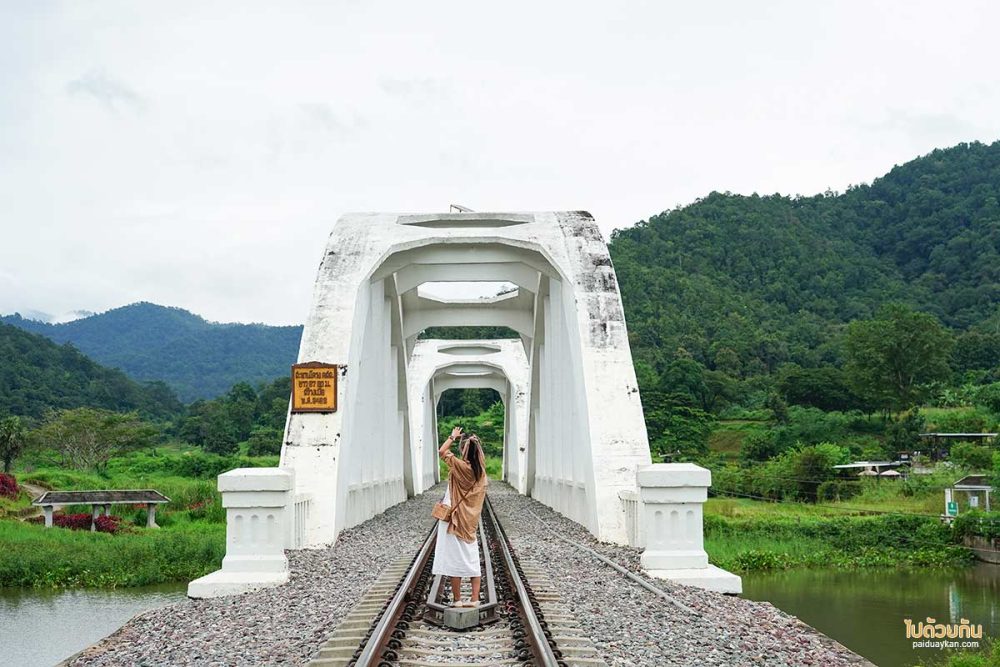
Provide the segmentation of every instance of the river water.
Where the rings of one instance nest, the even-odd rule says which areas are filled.
[[[983,563],[963,570],[868,571],[856,572],[844,571],[800,570],[743,576],[745,598],[768,601],[784,611],[797,617],[882,667],[909,667],[918,663],[941,659],[940,649],[912,648],[912,640],[906,639],[904,619],[926,623],[927,616],[939,623],[959,623],[962,618],[983,626],[983,638],[1000,638],[1000,566]]]
[[[186,586],[182,584],[167,585],[107,591],[87,590],[58,591],[0,588],[0,663],[22,667],[49,667],[116,631],[135,614],[184,599]]]

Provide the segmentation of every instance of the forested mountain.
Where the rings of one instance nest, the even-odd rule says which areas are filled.
[[[742,380],[768,376],[785,363],[829,369],[844,366],[843,331],[850,321],[872,317],[887,302],[902,302],[938,318],[956,333],[956,370],[990,369],[1000,360],[1000,144],[972,143],[936,151],[895,168],[869,185],[807,197],[711,194],[692,204],[667,211],[613,234],[609,245],[621,287],[633,350],[642,386],[671,384],[669,368],[678,358],[691,359],[705,369]],[[139,303],[62,324],[47,324],[9,315],[2,320],[61,343],[69,342],[100,363],[119,368],[137,380],[163,380],[185,401],[220,396],[238,381],[255,384],[286,375],[297,351],[302,327],[212,323],[182,309]],[[428,330],[424,336],[513,336],[509,330],[479,327]]]
[[[183,407],[173,392],[163,382],[139,383],[130,379],[119,370],[106,368],[94,362],[69,345],[58,345],[42,336],[0,323],[0,416],[7,414],[39,418],[49,409],[75,408],[84,406],[119,411],[137,411],[149,418],[168,418],[180,414]]]
[[[71,343],[82,352],[102,364],[120,369],[135,380],[163,380],[184,402],[221,395],[237,382],[265,382],[289,373],[289,366],[295,361],[302,330],[301,326],[270,326],[259,324],[223,324],[210,322],[185,310],[146,303],[138,303],[62,324],[48,324],[25,319],[17,315],[2,317],[4,322],[45,336],[58,343]]]
[[[871,316],[885,303],[896,300],[938,317],[942,322],[988,346],[997,347],[1000,248],[1000,142],[989,145],[974,143],[936,151],[893,169],[870,185],[853,187],[843,194],[828,193],[807,197],[712,194],[692,204],[662,213],[612,235],[610,250],[620,282],[634,354],[645,370],[660,375],[679,353],[736,378],[767,374],[786,361],[805,366],[842,365],[841,332],[847,321]],[[984,358],[995,357],[996,350],[986,350]]]

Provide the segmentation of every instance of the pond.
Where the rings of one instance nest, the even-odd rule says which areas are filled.
[[[958,623],[964,618],[983,627],[983,639],[1000,637],[1000,566],[983,563],[963,570],[852,571],[796,570],[765,574],[743,575],[744,597],[755,600],[765,600],[814,627],[881,667],[909,667],[923,661],[941,660],[940,649],[912,647],[912,640],[906,638],[904,619],[923,623],[928,616],[940,623]]]
[[[44,590],[0,588],[0,645],[5,663],[22,667],[49,667],[68,657],[114,632],[137,613],[185,599],[185,584],[171,584],[165,585],[108,591],[90,590],[54,591]]]

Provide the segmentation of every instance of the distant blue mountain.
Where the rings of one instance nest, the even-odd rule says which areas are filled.
[[[141,302],[69,322],[54,324],[24,318],[17,314],[0,317],[0,321],[46,337],[58,343],[69,343],[103,365],[118,368],[134,379],[142,381],[162,380],[185,402],[218,396],[240,381],[255,383],[267,381],[289,373],[289,368],[296,358],[302,331],[302,326],[272,326],[260,324],[214,323],[183,309]]]

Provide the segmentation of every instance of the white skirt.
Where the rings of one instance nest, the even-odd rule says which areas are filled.
[[[471,543],[466,543],[447,531],[448,523],[438,520],[437,525],[437,536],[432,570],[432,574],[456,577],[481,577],[478,540]],[[441,502],[450,505],[450,483]]]

